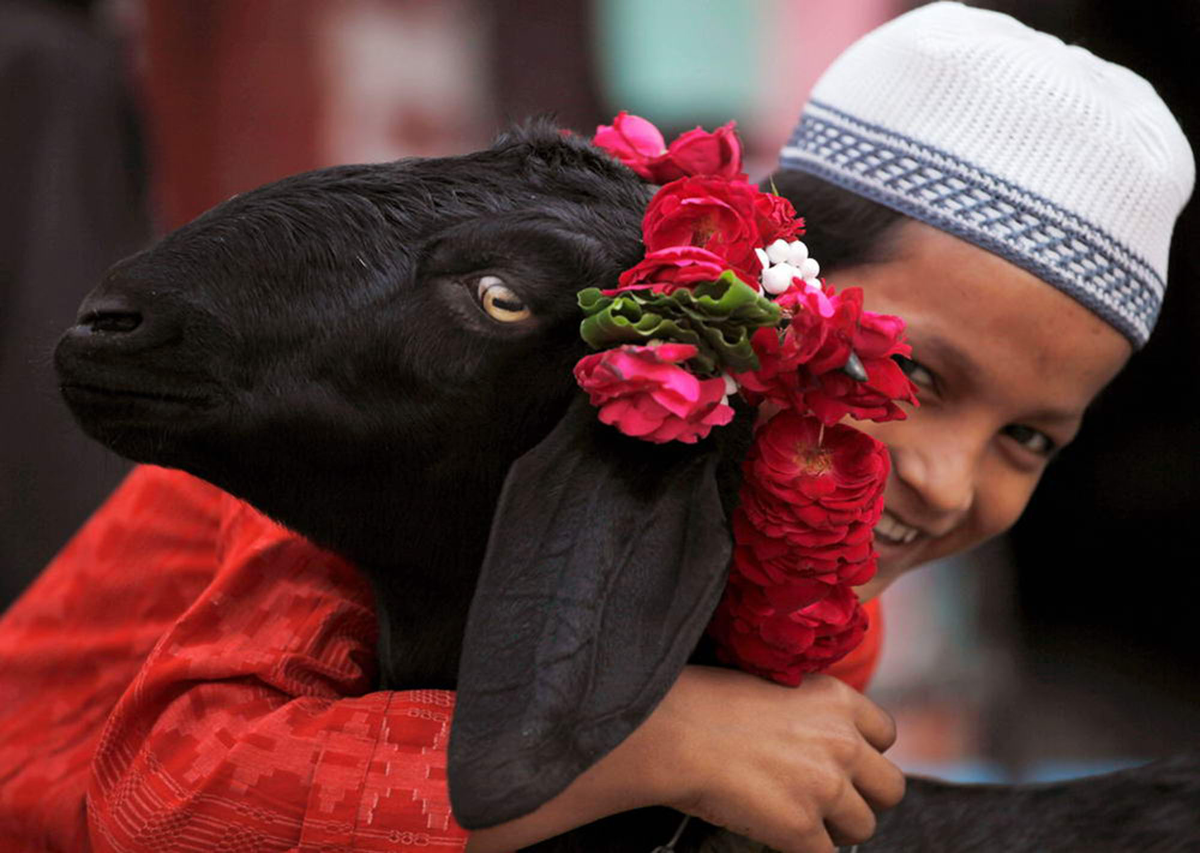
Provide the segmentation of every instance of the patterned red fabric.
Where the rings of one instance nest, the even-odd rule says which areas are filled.
[[[350,565],[284,529],[228,495],[185,474],[145,466],[135,471],[0,621],[0,850],[75,851],[258,853],[270,851],[395,851],[429,847],[461,851],[467,836],[451,816],[445,782],[445,751],[454,697],[447,691],[366,692],[372,684],[375,625],[368,586]],[[848,677],[866,679],[877,655],[877,651],[846,658]]]

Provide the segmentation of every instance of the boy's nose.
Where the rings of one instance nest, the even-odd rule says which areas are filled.
[[[971,509],[975,500],[977,456],[970,448],[957,443],[930,441],[926,446],[897,448],[893,449],[893,462],[897,476],[920,500],[923,519],[910,519],[918,524],[934,537],[950,532]]]

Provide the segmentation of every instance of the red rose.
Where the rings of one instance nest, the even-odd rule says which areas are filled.
[[[787,198],[771,193],[759,192],[754,200],[756,224],[762,239],[760,246],[768,246],[778,238],[789,242],[804,233],[804,220],[797,217],[794,207]]]
[[[664,183],[685,176],[703,176],[716,177],[728,180],[745,180],[746,176],[741,171],[741,146],[735,131],[735,122],[730,122],[710,133],[698,127],[683,134],[669,145],[666,159],[673,169],[663,169],[659,174],[658,183]]]
[[[745,281],[757,281],[763,267],[753,249],[762,245],[755,213],[755,197],[760,194],[747,183],[695,177],[675,181],[660,189],[649,204],[643,220],[643,238],[647,251],[651,253],[671,247],[692,246],[703,248],[723,259],[727,268],[731,268]]]
[[[848,288],[839,295],[827,289],[836,306],[835,315],[827,321],[830,325],[821,348],[805,366],[805,402],[815,415],[827,424],[835,423],[848,414],[855,418],[876,421],[902,419],[907,416],[895,401],[917,404],[916,388],[891,357],[910,354],[911,348],[903,341],[905,325],[901,318],[862,311],[862,292],[860,288]],[[865,382],[859,382],[841,371],[851,351],[857,355],[868,377]]]
[[[798,316],[801,322],[808,324],[817,324],[832,317],[835,312],[835,304],[826,290],[832,291],[832,288],[810,286],[793,278],[792,286],[774,300],[789,319]],[[812,312],[813,316],[805,318],[802,312]]]
[[[678,365],[697,355],[697,348],[688,344],[664,344],[657,346],[623,346],[590,355],[580,360],[574,371],[578,384],[589,393],[591,403],[600,408],[599,419],[628,435],[659,443],[675,440],[690,444],[708,435],[712,427],[730,422],[734,413],[725,401],[725,387],[722,378],[700,380]]]
[[[762,399],[769,399],[786,409],[807,410],[804,390],[813,384],[809,373],[801,369],[823,354],[826,359],[830,351],[838,347],[843,347],[842,365],[849,356],[849,345],[833,338],[840,322],[845,323],[846,309],[827,292],[801,284],[792,286],[775,301],[790,318],[787,328],[781,333],[774,329],[759,329],[750,340],[760,363],[758,370],[734,376],[740,387],[751,392],[748,398],[752,404]]]
[[[816,638],[813,643],[806,651],[806,658],[812,668],[807,671],[818,671],[826,668],[842,658],[860,644],[868,626],[868,620],[856,596],[849,587],[842,586],[835,589],[834,593],[801,611],[803,618],[810,619],[817,623]]]
[[[810,577],[794,577],[790,571],[797,567],[798,562],[791,559],[796,550],[792,549],[784,553],[783,558],[771,561],[759,561],[751,549],[738,546],[735,550],[729,572],[739,574],[755,584],[763,586],[776,586],[782,589],[787,589],[792,596],[796,607],[804,606],[828,594],[828,590],[838,582],[837,576],[833,574]]]
[[[907,414],[895,401],[904,401],[914,405],[918,403],[915,387],[898,365],[889,359],[875,359],[863,362],[869,379],[865,382],[858,382],[844,373],[830,372],[816,378],[814,386],[805,392],[805,399],[814,415],[827,424],[836,423],[848,414],[857,419],[879,422],[905,419]]]
[[[875,313],[863,310],[861,314],[859,327],[855,336],[855,351],[863,358],[890,358],[894,355],[910,355],[911,349],[904,341],[905,322],[900,317]]]
[[[779,330],[773,328],[760,328],[751,335],[751,344],[759,363],[759,368],[753,371],[732,374],[739,387],[739,392],[752,405],[757,405],[766,399],[771,399],[784,408],[804,408],[803,395],[799,388],[799,380],[794,359],[794,348],[785,350]]]
[[[621,111],[610,126],[599,125],[592,141],[597,146],[603,148],[646,180],[654,180],[650,164],[666,152],[665,142],[659,130],[649,120]]]
[[[801,336],[808,330],[820,329],[820,345],[812,349],[803,364],[810,375],[818,376],[833,370],[840,370],[846,363],[853,349],[858,324],[862,311],[862,290],[857,288],[851,288],[838,295],[832,288],[826,287],[823,294],[828,301],[830,312],[826,317],[809,310],[799,311],[793,316],[793,322],[788,331]],[[817,299],[815,293],[810,299]]]
[[[717,280],[728,266],[722,258],[702,248],[686,245],[669,247],[649,253],[638,265],[621,274],[618,288],[602,292],[608,296],[614,296],[627,289],[647,288],[653,291],[668,294],[682,288],[689,288],[697,283]]]
[[[904,323],[900,318],[862,311],[862,290],[851,287],[839,294],[827,285],[821,292],[805,286],[795,286],[780,296],[781,307],[792,316],[781,338],[774,330],[760,330],[751,340],[760,362],[760,370],[734,376],[752,403],[767,398],[786,408],[810,411],[825,424],[835,424],[846,416],[877,421],[903,419],[905,414],[896,401],[917,404],[916,388],[894,361],[893,355],[908,355],[912,349],[903,341]],[[868,378],[861,383],[842,371],[852,352],[860,359]]]

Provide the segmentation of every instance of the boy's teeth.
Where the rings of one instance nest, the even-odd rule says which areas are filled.
[[[902,523],[889,513],[885,511],[874,529],[876,535],[894,544],[906,544],[911,542],[916,538],[920,531]]]

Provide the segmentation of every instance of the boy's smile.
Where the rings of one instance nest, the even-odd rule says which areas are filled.
[[[1023,510],[1049,459],[1075,436],[1087,405],[1125,363],[1133,349],[1123,336],[1081,304],[1008,261],[922,223],[908,221],[896,228],[890,260],[837,270],[829,279],[837,288],[864,287],[866,309],[905,318],[914,355],[903,366],[920,389],[921,404],[905,421],[854,424],[889,445],[893,467],[886,493],[886,511],[875,529],[879,575],[859,590],[864,599],[874,596],[910,567],[973,547],[1011,527]]]

